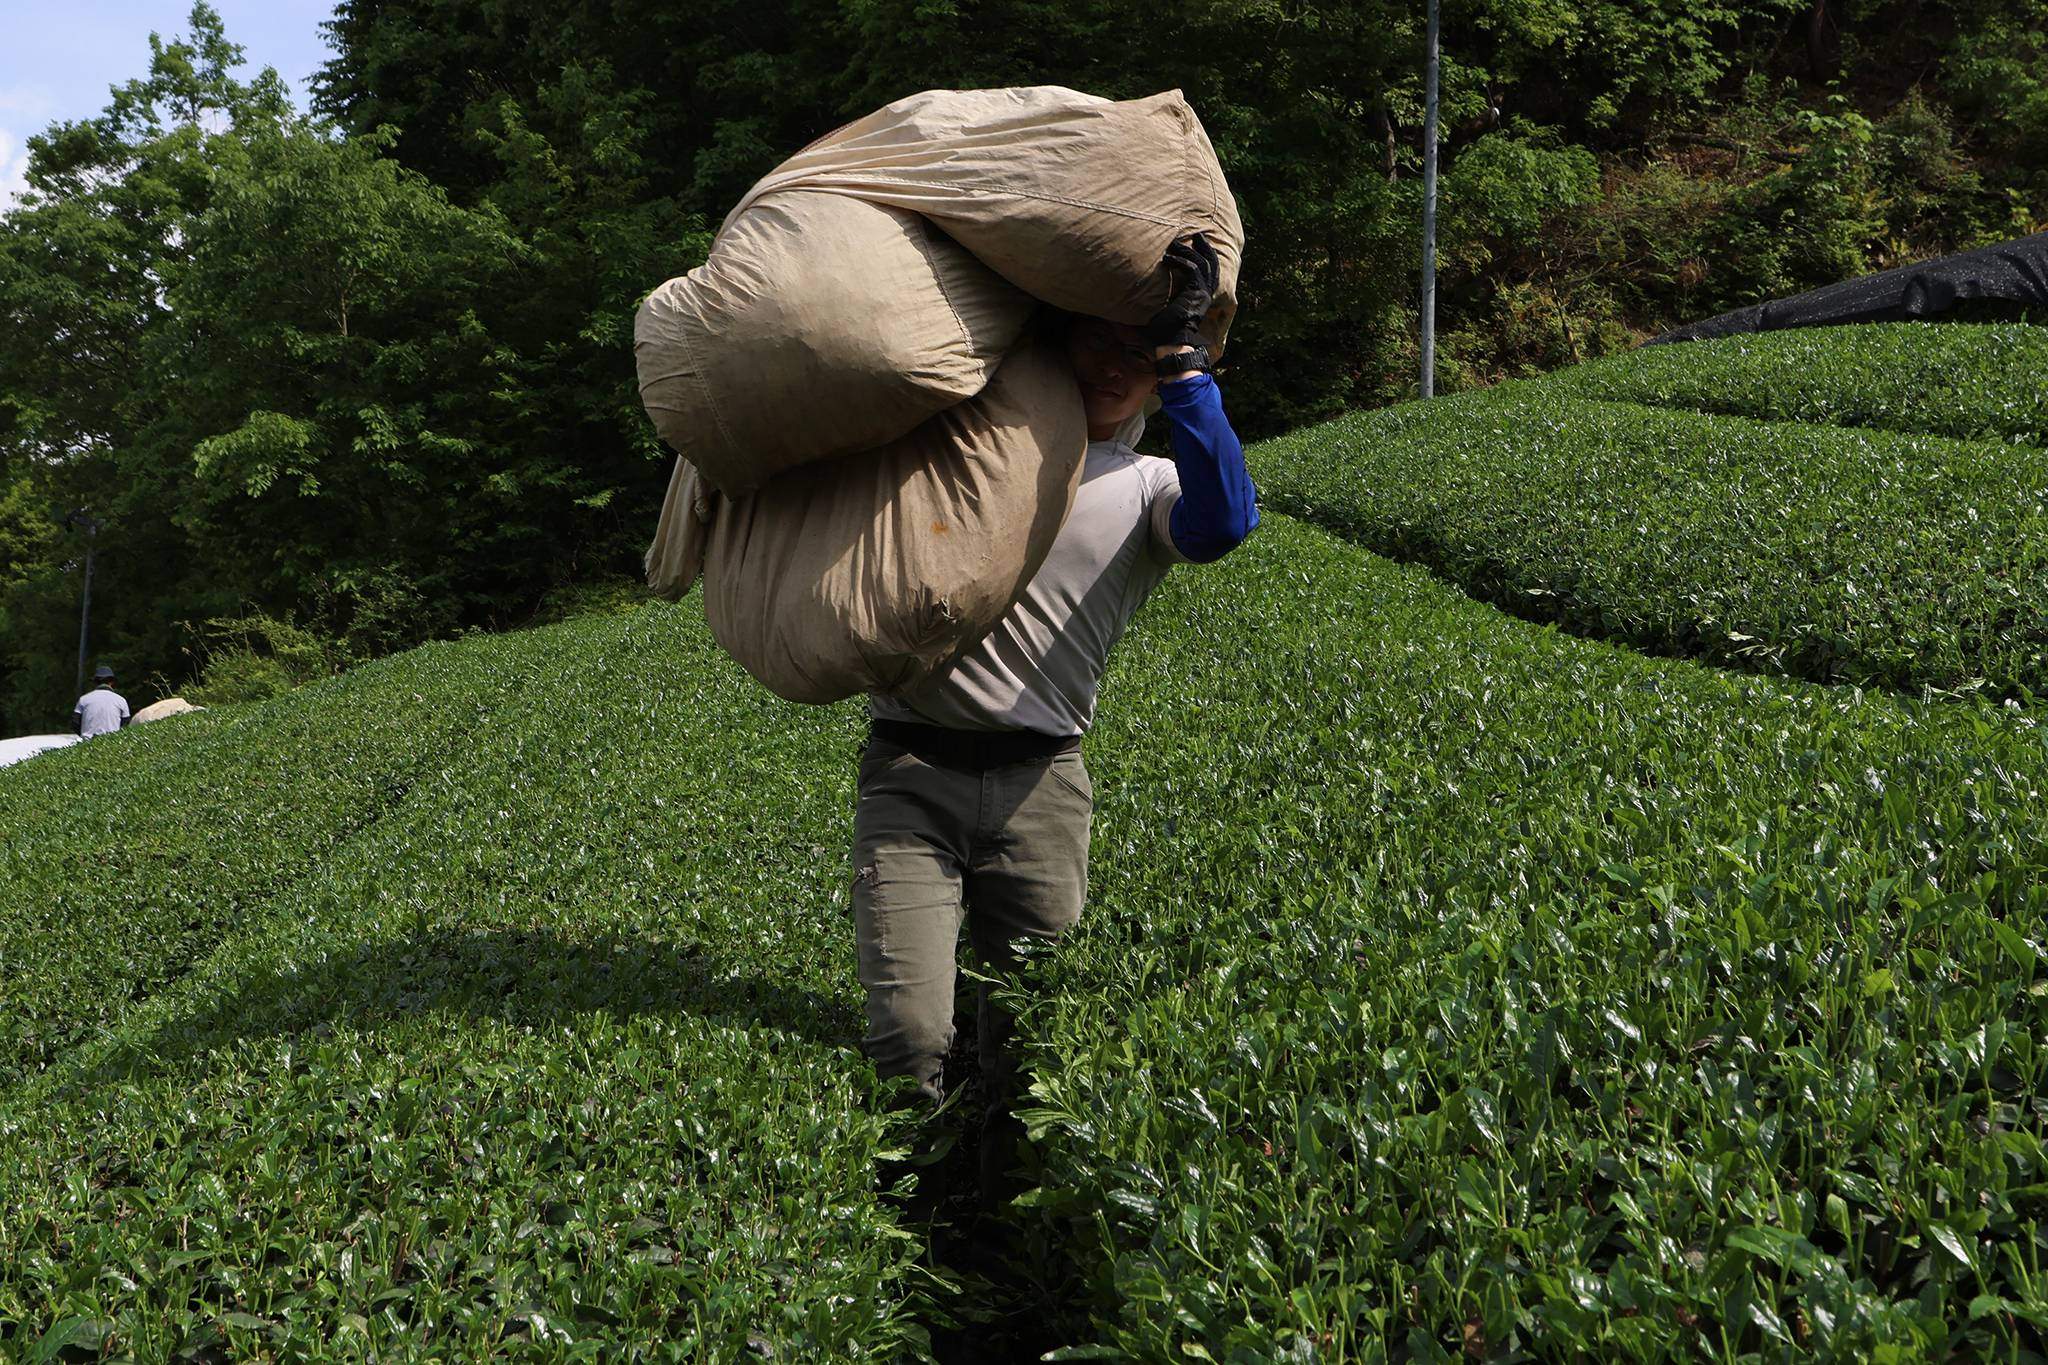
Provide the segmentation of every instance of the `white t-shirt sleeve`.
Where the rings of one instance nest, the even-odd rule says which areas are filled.
[[[1189,562],[1172,539],[1171,515],[1181,496],[1177,472],[1170,461],[1153,457],[1146,460],[1147,486],[1148,490],[1147,513],[1150,532],[1149,547],[1152,557],[1158,562],[1169,565]]]

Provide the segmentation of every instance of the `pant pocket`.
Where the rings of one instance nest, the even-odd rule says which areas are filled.
[[[1055,756],[1048,766],[1048,775],[1072,793],[1092,805],[1093,797],[1092,779],[1088,773],[1079,749]]]

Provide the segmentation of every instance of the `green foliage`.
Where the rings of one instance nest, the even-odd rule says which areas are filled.
[[[104,116],[33,140],[28,203],[0,223],[0,448],[0,491],[47,517],[88,505],[102,517],[94,637],[138,672],[176,669],[195,644],[179,623],[256,609],[284,619],[319,612],[337,637],[407,646],[429,632],[516,620],[551,586],[637,553],[663,470],[631,389],[627,325],[642,278],[661,274],[641,253],[676,240],[626,180],[606,190],[619,216],[599,223],[555,198],[528,205],[544,226],[516,236],[492,203],[463,206],[391,157],[388,132],[348,138],[294,115],[273,72],[242,85],[227,74],[240,57],[209,8],[197,6],[190,39],[158,44],[150,75],[119,90]],[[0,580],[1,611],[31,628],[7,636],[0,665],[0,729],[47,723],[70,707],[49,676],[73,646],[78,583],[46,558]],[[564,230],[611,262],[580,285],[607,298],[603,319],[585,318],[588,345],[602,349],[599,411],[577,411],[564,384],[578,366],[530,324],[574,315],[543,277]],[[627,128],[592,125],[597,161],[617,172]],[[397,632],[381,585],[397,583],[422,602]],[[529,156],[520,172],[552,185],[556,174]],[[60,538],[44,552],[69,557],[80,547]],[[596,440],[594,421],[627,438]]]
[[[2039,0],[1988,0],[1973,7],[1975,21],[1956,43],[1947,63],[1958,109],[1968,116],[1973,134],[2006,158],[2033,195],[2034,217],[2042,217],[2039,195],[2048,192],[2048,7]],[[2015,195],[2016,202],[2028,202],[2023,196]]]
[[[1117,657],[1090,750],[1099,800],[1090,910],[1023,1008],[1042,1184],[1019,1213],[1074,1262],[1063,1337],[1144,1360],[1525,1353],[1540,1357],[2007,1355],[2048,1321],[2038,1269],[2048,1066],[2037,1037],[2048,981],[2048,751],[2031,716],[1713,673],[1535,629],[1277,514],[1228,562],[1171,576]],[[0,942],[7,966],[0,1153],[0,1352],[78,1322],[108,1351],[350,1356],[670,1350],[676,1359],[915,1355],[936,1292],[874,1194],[874,1163],[905,1137],[867,1079],[843,886],[858,710],[773,702],[716,651],[693,601],[404,653],[271,701],[120,734],[1,773]]]
[[[589,614],[622,612],[647,605],[652,599],[644,579],[621,576],[565,586],[548,594],[536,608],[533,624],[547,624]]]
[[[156,1360],[188,1355],[467,1359],[498,1352],[551,1360],[617,1352],[664,1360],[897,1359],[919,1350],[917,1246],[888,1221],[874,1167],[906,1138],[854,1046],[862,1028],[843,901],[853,758],[852,716],[776,703],[716,651],[694,606],[591,618],[546,630],[425,647],[265,703],[139,727],[0,774],[0,952],[8,1001],[0,1025],[0,1356],[23,1357],[55,1333],[87,1331],[92,1349]]]
[[[218,501],[239,492],[250,498],[258,498],[283,476],[290,480],[298,496],[314,496],[319,490],[314,449],[322,434],[317,426],[279,413],[259,410],[250,412],[246,421],[235,430],[203,439],[193,449],[195,472]]]
[[[458,210],[421,178],[380,155],[371,140],[338,141],[312,128],[281,124],[252,139],[244,174],[220,190],[191,228],[191,260],[172,290],[173,317],[162,338],[163,372],[181,371],[181,400],[149,434],[167,451],[189,451],[190,475],[182,492],[193,540],[215,578],[257,602],[287,609],[384,573],[460,599],[490,581],[538,580],[546,569],[532,554],[536,539],[572,542],[578,482],[560,457],[545,469],[521,466],[496,439],[517,413],[487,395],[503,379],[499,348],[474,306],[487,278],[517,269],[518,249],[491,213]]]
[[[29,197],[0,221],[0,455],[4,502],[53,522],[74,508],[89,506],[106,526],[98,541],[94,635],[101,652],[138,676],[178,659],[177,619],[231,611],[234,597],[209,595],[203,586],[167,601],[167,588],[206,579],[174,517],[188,479],[190,449],[153,446],[145,434],[180,402],[188,375],[150,347],[170,317],[167,289],[189,260],[193,224],[219,186],[234,183],[256,130],[290,115],[285,90],[272,71],[244,84],[229,74],[242,58],[208,5],[196,4],[189,39],[152,42],[149,74],[115,88],[106,112],[91,120],[56,125],[30,140]],[[83,557],[83,539],[66,533],[45,540],[48,556],[0,580],[1,608],[12,628],[0,636],[0,722],[8,729],[52,727],[69,711],[80,585],[68,562]]]
[[[696,260],[703,225],[716,222],[752,179],[832,125],[919,89],[1056,82],[1122,97],[1181,87],[1202,114],[1238,192],[1250,236],[1233,405],[1248,432],[1264,433],[1410,392],[1421,100],[1419,12],[1411,6],[1201,0],[1163,26],[1134,21],[1124,6],[992,0],[970,6],[901,0],[805,0],[773,6],[515,5],[478,24],[451,0],[351,3],[335,19],[339,53],[320,81],[321,107],[357,132],[398,127],[397,154],[468,202],[492,201],[520,233],[550,233],[549,274],[581,280],[608,271],[630,297]],[[1475,382],[1520,359],[1484,347],[1496,286],[1532,273],[1521,247],[1567,223],[1600,193],[1595,152],[1696,113],[1761,59],[1794,9],[1793,0],[1745,0],[1706,7],[1627,0],[1590,5],[1481,4],[1446,17],[1445,334],[1465,337]],[[611,220],[598,201],[636,202],[675,219],[636,224],[672,235],[640,246],[641,277],[616,272],[624,239],[561,233],[564,222]],[[582,355],[598,332],[565,293],[550,328],[566,355]]]
[[[197,705],[211,706],[264,700],[339,671],[343,665],[336,646],[305,627],[259,614],[248,617],[210,620],[206,625],[209,641],[196,685],[183,689],[185,698]]]
[[[1074,1335],[1119,1360],[1826,1359],[2026,1358],[2048,1324],[2043,1278],[2048,979],[2048,757],[2031,719],[1737,676],[1641,657],[1524,625],[1278,515],[1218,568],[1170,576],[1114,662],[1089,754],[1099,793],[1089,915],[1042,971],[1026,1015],[1043,1180],[1029,1214],[1078,1258],[1093,1321]]]
[[[2048,602],[2034,589],[2048,577],[2048,400],[2037,378],[2048,358],[2048,329],[1914,324],[1766,334],[1647,349],[1547,378],[1346,419],[1265,444],[1253,468],[1267,503],[1321,523],[1380,553],[1421,563],[1467,591],[1526,617],[1641,648],[1822,681],[2025,697],[2048,693]]]
[[[1647,348],[1555,375],[1541,385],[1544,391],[1599,400],[1819,426],[1856,427],[2048,448],[2048,389],[2035,380],[2039,367],[2048,363],[2048,327],[2025,325],[1958,326],[1946,324],[1899,323],[1793,330]]]
[[[1987,233],[2024,235],[2029,224],[2017,221],[2004,228],[1989,219],[1989,202],[1981,174],[1966,155],[1952,117],[1917,86],[1874,127],[1874,171],[1892,254],[1904,257],[1902,244],[1938,237],[1952,227],[1942,221],[1963,213],[1982,216]]]

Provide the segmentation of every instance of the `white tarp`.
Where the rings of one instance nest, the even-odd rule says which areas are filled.
[[[67,746],[81,742],[76,734],[51,734],[20,737],[0,740],[0,768],[16,763],[48,750]]]

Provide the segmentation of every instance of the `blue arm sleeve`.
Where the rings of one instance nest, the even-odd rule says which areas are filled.
[[[1159,384],[1161,411],[1167,420],[1172,454],[1181,487],[1181,497],[1172,510],[1170,524],[1175,547],[1192,562],[1214,562],[1237,546],[1259,522],[1255,489],[1246,467],[1242,447],[1225,414],[1219,388],[1211,375],[1199,373]]]

